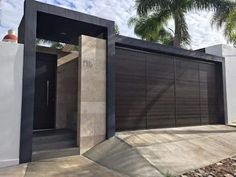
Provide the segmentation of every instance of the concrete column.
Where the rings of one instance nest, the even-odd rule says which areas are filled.
[[[80,94],[79,99],[78,118],[79,116],[78,127],[78,142],[80,149],[80,153],[82,154],[99,143],[105,140],[106,134],[106,41],[104,40],[87,36],[80,36],[80,47],[81,47],[79,63],[79,90]]]

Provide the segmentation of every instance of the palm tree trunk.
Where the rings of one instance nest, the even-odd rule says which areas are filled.
[[[174,39],[173,42],[173,46],[178,47],[179,47],[180,49],[181,45],[180,37],[179,37],[181,32],[179,26],[179,22],[178,18],[174,17],[175,29]]]

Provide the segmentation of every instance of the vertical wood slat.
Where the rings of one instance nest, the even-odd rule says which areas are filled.
[[[146,70],[145,65],[145,55],[139,52],[128,51],[120,49],[116,51],[116,92],[116,130],[126,130],[143,129],[147,129],[146,122],[147,118],[146,117],[146,112],[145,108],[146,104],[146,89],[145,85],[146,81],[145,82],[146,73],[145,75]]]
[[[176,103],[177,109],[176,116],[177,122],[176,126],[185,126],[200,125],[200,116],[201,116],[199,104],[200,103],[199,92],[199,72],[198,63],[191,60],[185,60],[181,58],[176,58]]]
[[[146,104],[147,110],[147,128],[154,128],[171,127],[175,126],[175,105],[174,84],[175,80],[174,73],[174,63],[173,56],[169,56],[160,54],[148,54],[147,59],[148,57],[147,64],[147,78],[148,82],[146,86],[147,88],[147,106]]]

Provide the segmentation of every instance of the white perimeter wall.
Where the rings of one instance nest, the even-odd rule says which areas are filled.
[[[227,111],[228,117],[226,120],[226,124],[236,124],[236,48],[230,46],[224,45],[217,45],[215,46],[214,46],[206,48],[206,53],[220,56],[225,57],[225,68],[226,84],[227,104]]]
[[[21,111],[22,97],[22,82],[23,60],[23,45],[4,42],[0,42],[0,167],[14,165],[19,163],[19,153],[20,131]]]

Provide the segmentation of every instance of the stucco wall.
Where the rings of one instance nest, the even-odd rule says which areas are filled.
[[[226,124],[236,124],[236,48],[230,47],[232,46],[222,45],[216,45],[214,46],[213,46],[206,48],[206,53],[221,56],[225,58],[225,84],[227,103],[227,113]]]
[[[5,43],[7,42],[0,42],[0,84],[1,82],[0,91],[0,131],[1,129],[0,138],[0,167],[14,165],[19,163],[19,153],[20,131],[21,112],[22,96],[22,83],[23,61],[23,45],[19,44]]]

